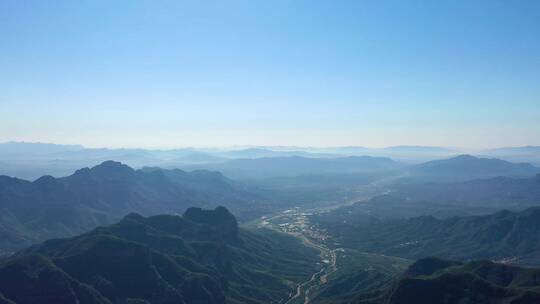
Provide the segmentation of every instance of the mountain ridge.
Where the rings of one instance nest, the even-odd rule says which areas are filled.
[[[455,181],[462,181],[483,178],[487,178],[500,176],[515,177],[524,177],[533,176],[540,173],[540,168],[534,166],[529,163],[514,163],[495,158],[481,158],[470,155],[464,154],[452,158],[430,161],[413,166],[408,170],[413,178],[433,180]]]
[[[48,299],[57,303],[167,303],[248,303],[252,304],[274,302],[286,297],[293,288],[286,282],[307,278],[315,270],[313,265],[319,259],[316,251],[303,246],[299,240],[283,235],[277,235],[269,231],[256,233],[225,225],[232,229],[225,231],[223,223],[237,223],[233,215],[225,208],[220,206],[212,210],[189,208],[184,215],[159,215],[146,217],[133,213],[126,216],[116,224],[99,227],[92,231],[70,238],[49,240],[22,250],[0,263],[0,294],[18,304],[37,303],[36,299]],[[84,286],[83,293],[73,291],[74,287]],[[51,293],[43,298],[36,297],[47,290]],[[35,275],[40,269],[44,269],[41,275]],[[13,273],[18,274],[18,280],[13,279]],[[203,213],[203,219],[196,216]]]
[[[313,174],[324,174],[369,173],[383,171],[391,171],[403,167],[403,164],[386,157],[358,156],[347,156],[332,158],[311,158],[300,156],[288,156],[284,157],[269,157],[249,159],[234,159],[221,163],[186,167],[192,169],[205,169],[218,171],[229,177],[237,179],[260,179],[276,177],[285,177],[306,175]]]
[[[430,216],[422,216],[405,219],[378,220],[353,222],[354,214],[347,218],[339,217],[332,221],[324,222],[314,219],[316,224],[330,233],[335,240],[344,246],[363,251],[412,259],[416,259],[433,256],[462,261],[474,259],[486,259],[502,261],[522,265],[540,265],[540,207],[534,207],[515,212],[504,210],[486,215],[455,217],[440,219]]]
[[[416,303],[421,304],[438,303],[442,300],[446,303],[461,303],[468,302],[482,304],[498,303],[502,304],[519,303],[535,303],[540,301],[540,270],[522,268],[495,263],[488,261],[475,261],[464,264],[458,262],[429,258],[416,261],[405,275],[388,294],[384,304],[401,304]],[[427,272],[419,269],[431,268]],[[410,269],[416,269],[417,273],[413,273]],[[434,262],[438,265],[433,267]]]
[[[147,170],[135,170],[119,162],[108,161],[94,167],[79,169],[70,176],[59,178],[44,176],[32,182],[10,177],[0,176],[0,209],[4,215],[0,220],[0,231],[3,241],[0,241],[0,250],[11,251],[48,238],[75,235],[101,225],[109,224],[132,212],[148,215],[163,213],[181,213],[191,206],[212,207],[223,204],[243,216],[250,217],[261,213],[267,208],[262,197],[246,190],[235,182],[228,179],[218,172],[201,171],[187,172],[178,169],[170,170],[161,169]]]

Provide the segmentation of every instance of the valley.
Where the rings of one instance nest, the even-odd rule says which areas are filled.
[[[348,303],[356,301],[360,303],[380,303],[397,280],[416,259],[433,255],[462,260],[478,258],[486,258],[505,263],[516,263],[537,266],[538,262],[535,246],[537,242],[535,234],[528,234],[535,226],[537,210],[533,209],[516,213],[507,211],[492,214],[506,206],[519,211],[534,205],[538,198],[538,177],[525,179],[502,178],[484,179],[453,183],[427,183],[423,181],[406,181],[403,176],[392,176],[354,187],[355,199],[345,199],[313,208],[297,206],[264,216],[245,225],[261,229],[269,229],[298,238],[308,247],[316,249],[319,253],[318,269],[307,279],[296,284],[285,304]],[[512,243],[520,237],[502,232],[508,221],[514,221],[514,229],[525,229],[529,237],[521,240],[522,244],[506,248],[502,239],[506,237]],[[461,234],[459,226],[470,226],[473,231],[469,241]],[[492,250],[483,239],[502,238]],[[446,234],[456,236],[456,240],[450,238],[439,245],[435,240]],[[464,247],[471,248],[462,252],[456,249]],[[526,233],[515,230],[514,235]],[[483,189],[480,194],[474,189]],[[482,232],[483,229],[494,232]]]
[[[320,231],[311,226],[307,217],[312,212],[318,212],[313,210],[303,212],[300,208],[294,208],[283,211],[276,215],[262,217],[257,221],[250,224],[258,228],[264,228],[273,230],[290,235],[301,240],[304,245],[315,249],[319,251],[320,260],[317,264],[320,270],[314,273],[308,280],[297,283],[295,288],[287,300],[282,303],[289,304],[302,303],[306,304],[310,303],[310,293],[321,285],[326,283],[328,276],[337,270],[337,260],[336,249],[332,250],[324,244],[327,239],[327,235],[322,231]]]
[[[382,186],[386,181],[377,181],[367,185],[357,186],[354,192],[356,198],[327,204],[320,207],[310,208],[295,207],[261,217],[244,225],[246,227],[258,229],[269,229],[292,236],[302,241],[305,246],[316,249],[319,253],[320,260],[316,263],[319,270],[313,273],[311,277],[304,281],[298,282],[288,298],[282,304],[303,304],[316,303],[315,296],[330,279],[333,279],[335,273],[348,272],[339,268],[344,266],[342,262],[338,262],[338,258],[350,260],[345,254],[346,250],[339,247],[340,244],[335,242],[326,231],[319,229],[309,221],[309,217],[313,215],[319,215],[324,214],[336,209],[354,204],[359,201],[365,201],[379,194],[389,192]],[[368,255],[361,257],[365,260]]]
[[[319,253],[318,269],[307,279],[296,284],[288,299],[281,303],[286,304],[296,304],[323,303],[329,299],[336,303],[347,300],[347,294],[351,295],[388,287],[398,275],[404,271],[411,261],[403,258],[374,253],[362,252],[349,248],[344,248],[325,231],[319,229],[309,221],[309,216],[316,214],[323,214],[332,210],[327,207],[307,210],[296,208],[285,210],[280,213],[269,216],[264,216],[248,225],[260,229],[269,229],[292,236],[301,240],[305,246],[316,249]],[[347,278],[359,286],[343,286],[343,280]],[[338,299],[328,295],[329,293],[338,294],[344,298]]]

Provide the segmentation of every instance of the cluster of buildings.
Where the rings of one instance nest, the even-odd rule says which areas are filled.
[[[311,213],[301,212],[297,209],[291,209],[283,211],[283,216],[280,217],[280,223],[277,223],[277,225],[281,231],[286,233],[293,234],[303,235],[307,237],[321,241],[325,241],[328,237],[327,233],[325,231],[321,231],[311,226],[309,222],[308,216],[312,215]]]

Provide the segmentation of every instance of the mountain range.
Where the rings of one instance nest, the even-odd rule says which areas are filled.
[[[540,302],[540,269],[520,267],[484,260],[462,262],[431,257],[427,257],[414,262],[403,272],[393,277],[389,280],[378,269],[379,265],[375,263],[374,267],[357,270],[351,270],[351,274],[330,282],[329,286],[323,289],[324,299],[316,298],[309,303],[356,304],[457,304],[465,303],[484,304],[532,304]]]
[[[530,164],[465,155],[413,164],[372,156],[344,156],[336,151],[250,148],[231,151],[184,149],[170,150],[118,149],[89,149],[79,146],[38,145],[31,157],[40,163],[67,161],[71,165],[113,155],[142,164],[154,164],[136,169],[117,161],[105,161],[95,166],[80,169],[64,177],[42,176],[32,181],[0,175],[0,304],[49,303],[233,303],[342,303],[384,304],[425,303],[448,303],[537,303],[540,292],[540,271],[528,267],[540,264],[540,169]],[[4,161],[25,163],[25,157],[17,154],[21,147],[32,150],[34,145],[0,145],[0,155]],[[434,147],[394,147],[386,149],[398,153],[447,153]],[[256,219],[265,225],[250,225],[242,229],[237,223]],[[268,227],[293,234],[296,238],[261,227]],[[359,147],[344,147],[353,151]]]
[[[506,210],[487,215],[477,216],[453,217],[441,220],[431,216],[423,216],[406,219],[388,220],[354,221],[360,214],[350,213],[346,217],[330,214],[326,214],[324,218],[312,217],[313,222],[332,235],[332,239],[342,246],[352,248],[357,250],[412,259],[434,256],[464,261],[474,259],[484,259],[504,261],[524,265],[540,265],[540,207],[534,207],[523,211],[513,212]]]
[[[41,143],[11,142],[0,143],[0,174],[31,180],[36,179],[43,175],[51,175],[57,177],[67,176],[78,168],[95,166],[104,161],[114,159],[135,168],[141,168],[147,166],[158,166],[164,168],[181,168],[197,165],[213,165],[239,159],[280,158],[296,157],[313,158],[342,158],[352,156],[367,156],[389,158],[408,164],[416,164],[432,160],[445,159],[463,153],[458,149],[439,147],[415,146],[398,146],[382,148],[371,148],[354,146],[318,148],[314,147],[280,147],[264,146],[221,148],[194,148],[160,149],[122,148],[113,149],[103,148],[88,148],[78,145],[61,145]],[[474,154],[486,157],[492,157],[514,162],[527,162],[540,165],[539,147],[515,147],[478,151]]]
[[[361,223],[367,224],[375,221],[403,219],[427,215],[442,219],[457,216],[487,215],[504,209],[514,211],[518,211],[540,205],[540,175],[527,178],[498,177],[457,182],[430,182],[408,179],[398,180],[386,187],[386,191],[366,200],[357,202],[351,205],[336,209],[317,218],[318,221],[327,222],[345,222],[357,225]]]
[[[6,176],[0,176],[0,236],[0,250],[9,251],[53,237],[68,236],[84,232],[99,225],[110,224],[132,211],[147,215],[166,213],[182,213],[188,206],[211,207],[221,204],[229,208],[243,221],[294,203],[298,204],[309,197],[308,201],[347,199],[358,185],[370,183],[382,174],[399,175],[402,170],[410,170],[411,174],[400,183],[396,183],[389,196],[375,198],[386,202],[372,206],[382,208],[399,203],[398,212],[407,212],[407,207],[425,211],[426,202],[434,202],[439,210],[445,211],[442,205],[447,204],[454,211],[463,206],[485,207],[484,213],[495,208],[511,208],[524,207],[536,204],[540,194],[536,179],[520,179],[500,178],[449,184],[448,180],[462,177],[532,174],[538,172],[536,167],[502,161],[464,156],[407,167],[390,159],[370,157],[308,158],[294,156],[269,158],[231,160],[212,167],[233,176],[246,179],[273,176],[265,182],[248,186],[232,180],[217,172],[204,170],[185,171],[178,169],[162,169],[151,166],[136,170],[118,162],[107,161],[91,168],[83,168],[66,177],[58,178],[44,176],[32,182]],[[436,184],[422,183],[424,178],[428,175],[443,182]],[[469,209],[464,207],[458,215],[464,215]],[[412,177],[420,171],[419,180]],[[257,187],[279,189],[269,191]],[[469,167],[476,169],[462,173]],[[413,203],[422,202],[419,208]],[[341,189],[339,184],[351,189]]]
[[[540,173],[535,176],[519,178],[515,178],[502,176],[483,179],[476,179],[467,181],[451,183],[434,182],[402,183],[396,183],[390,187],[390,195],[397,201],[401,201],[405,204],[412,201],[421,202],[428,202],[437,205],[453,205],[465,208],[478,207],[482,207],[498,209],[520,209],[540,204]]]
[[[540,269],[531,269],[499,264],[488,261],[476,261],[463,264],[458,262],[431,258],[427,258],[418,261],[409,267],[404,276],[384,297],[380,303],[389,304],[416,304],[449,303],[502,304],[540,303]],[[371,303],[364,301],[360,300],[356,303]]]
[[[483,156],[499,158],[514,162],[528,162],[540,167],[540,146],[524,146],[522,147],[508,147],[492,149],[484,150],[479,152],[478,154]]]
[[[501,176],[512,177],[529,177],[534,175],[540,173],[540,168],[534,166],[528,163],[513,163],[498,159],[479,158],[469,155],[461,155],[450,159],[435,160],[413,166],[408,169],[408,173],[414,178],[418,180],[443,181],[448,182],[454,182],[468,180]]]
[[[388,158],[364,156],[356,156],[332,158],[311,158],[296,156],[289,156],[287,157],[271,157],[248,159],[236,159],[221,163],[210,164],[188,167],[190,169],[205,169],[218,171],[231,178],[244,180],[283,177],[293,177],[307,175],[348,174],[359,173],[370,173],[395,170],[404,166],[402,164]]]
[[[205,207],[226,206],[244,218],[251,218],[267,211],[268,206],[263,198],[248,191],[242,186],[226,178],[218,172],[202,171],[186,172],[178,169],[166,170],[155,168],[147,168],[136,170],[118,162],[107,161],[97,166],[78,170],[70,176],[59,178],[44,176],[32,182],[0,175],[0,250],[11,251],[48,238],[71,236],[87,231],[97,226],[113,223],[129,213],[135,212],[147,215],[166,213],[181,213],[191,206]]]
[[[183,216],[165,215],[146,217],[134,213],[125,217],[117,224],[98,228],[90,232],[71,238],[50,240],[22,251],[0,262],[0,303],[83,303],[87,304],[100,303],[217,303],[277,303],[288,297],[295,281],[307,278],[314,270],[315,262],[318,258],[315,250],[304,247],[299,240],[270,232],[254,233],[239,228],[233,215],[222,206],[212,210],[189,208]]]

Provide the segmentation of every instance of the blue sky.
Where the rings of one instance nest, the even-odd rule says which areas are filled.
[[[432,145],[475,148],[540,144],[540,1],[176,1],[0,1],[0,141],[16,140],[82,144],[99,147],[159,147],[257,145],[363,146]]]

